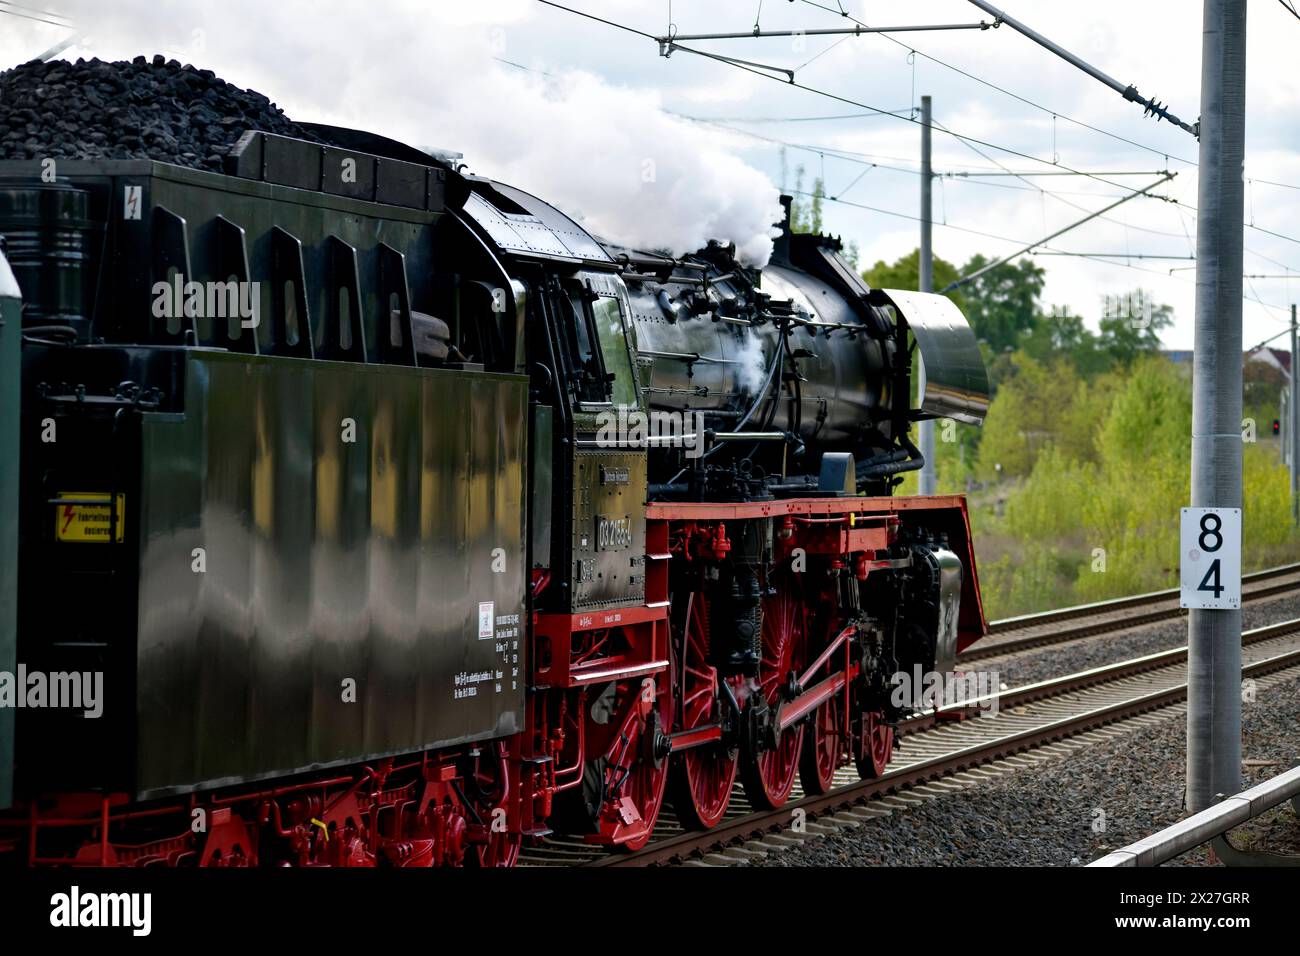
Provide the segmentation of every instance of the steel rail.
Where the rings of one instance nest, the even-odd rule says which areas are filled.
[[[1186,662],[1188,647],[1184,645],[1054,678],[1028,684],[939,707],[934,711],[902,721],[897,728],[900,735],[919,732],[949,720],[958,719],[977,711],[996,700],[999,709],[1016,707]],[[1300,631],[1300,619],[1293,619],[1243,632],[1242,643],[1245,647]]]
[[[1051,610],[1046,612],[1016,616],[990,622],[990,629],[998,632],[1060,622],[1100,613],[1145,605],[1159,600],[1176,599],[1181,595],[1179,587]],[[1243,584],[1293,574],[1300,574],[1300,563],[1293,563],[1242,575]]]
[[[672,862],[698,851],[787,828],[795,810],[802,810],[810,820],[916,785],[929,782],[1052,742],[1185,701],[1188,687],[1185,682],[1002,736],[915,764],[884,776],[838,787],[823,795],[807,796],[775,810],[744,814],[703,832],[688,832],[649,844],[638,852],[627,854],[612,853],[577,865],[592,866],[641,866]],[[1255,677],[1300,666],[1300,648],[1243,666],[1242,677]],[[1253,633],[1283,628],[1300,631],[1300,621],[1292,621]],[[1109,666],[1114,670],[1137,661],[1133,661]],[[1083,675],[1068,675],[1060,684]],[[1093,674],[1106,668],[1098,668],[1082,674]],[[1060,691],[1078,690],[1077,686]]]
[[[1077,620],[1088,621],[1080,626],[1005,640],[974,644],[959,654],[958,660],[964,663],[1056,644],[1181,617],[1187,612],[1180,607],[1166,607],[1138,614],[1114,617],[1104,616],[1119,611],[1177,600],[1179,589],[1161,591],[1000,620],[990,623],[990,636]],[[1263,586],[1243,591],[1243,603],[1260,600],[1300,589],[1299,580]],[[1259,582],[1294,574],[1300,576],[1300,563],[1266,570],[1243,576],[1243,584]]]

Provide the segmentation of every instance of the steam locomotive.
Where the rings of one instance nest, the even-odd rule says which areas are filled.
[[[59,161],[52,182],[39,162],[0,160],[0,859],[32,865],[143,866],[504,866],[554,831],[629,850],[645,845],[666,802],[687,826],[715,826],[738,785],[761,808],[828,789],[841,766],[878,776],[891,757],[896,721],[916,704],[894,675],[951,669],[956,653],[986,632],[964,499],[891,494],[922,459],[908,432],[917,419],[983,420],[988,388],[975,339],[960,312],[942,296],[867,288],[830,237],[790,233],[788,211],[770,264],[756,271],[721,243],[681,257],[615,247],[530,193],[465,172],[454,154],[426,153],[372,134],[318,125],[324,145],[255,131],[242,136],[221,174],[142,160]],[[925,387],[912,399],[917,350],[925,361]]]

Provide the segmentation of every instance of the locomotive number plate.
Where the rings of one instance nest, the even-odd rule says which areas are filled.
[[[109,493],[97,492],[61,492],[56,496],[55,511],[55,536],[57,541],[84,543],[109,543],[112,529],[112,509]],[[119,492],[116,496],[116,526],[113,541],[120,544],[123,540],[124,510],[125,495]]]
[[[600,551],[623,550],[631,547],[632,541],[631,521],[629,516],[614,516],[596,515],[596,549]]]

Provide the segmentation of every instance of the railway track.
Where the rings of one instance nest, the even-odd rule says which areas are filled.
[[[944,782],[955,777],[967,786],[989,763],[1018,761],[1038,750],[1060,757],[1062,742],[1161,711],[1172,717],[1186,697],[1186,647],[1180,647],[1005,691],[998,695],[996,716],[970,716],[993,703],[986,697],[967,700],[905,722],[899,728],[901,740],[885,776],[863,782],[850,767],[837,771],[835,788],[823,796],[805,796],[797,785],[790,801],[777,811],[753,811],[738,785],[727,816],[709,832],[684,830],[667,807],[648,846],[636,853],[611,853],[570,837],[549,837],[541,846],[527,849],[519,862],[526,866],[639,866],[669,863],[731,844],[732,860],[763,851],[744,847],[774,849],[791,841],[791,826],[797,815],[807,821],[812,833],[831,832],[818,818],[834,826],[857,825],[865,818],[922,800],[913,790],[930,796],[958,786]],[[1260,678],[1286,671],[1300,671],[1300,618],[1243,633],[1243,677]]]
[[[1179,589],[1161,591],[990,622],[988,636],[959,656],[959,662],[965,663],[1002,656],[1185,616],[1186,611],[1178,606]],[[1300,590],[1300,564],[1291,564],[1243,575],[1243,604]]]

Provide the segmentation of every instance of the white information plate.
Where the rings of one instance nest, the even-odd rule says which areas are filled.
[[[1241,605],[1241,510],[1234,508],[1189,508],[1181,508],[1180,556],[1181,580],[1180,607],[1204,609],[1238,609]]]

